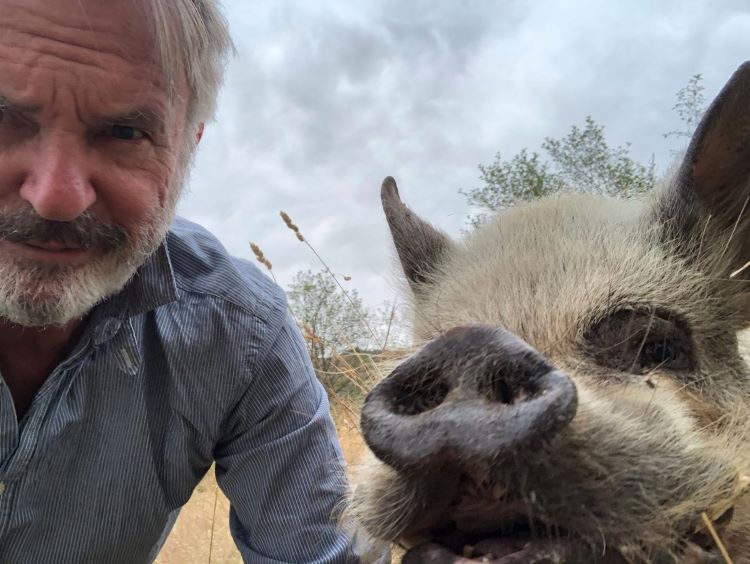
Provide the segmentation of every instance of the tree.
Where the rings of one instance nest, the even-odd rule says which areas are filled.
[[[702,74],[699,73],[692,76],[687,85],[678,91],[676,95],[677,101],[672,109],[676,112],[685,126],[685,129],[679,130],[674,130],[663,134],[664,138],[675,137],[684,137],[689,139],[692,135],[706,110],[705,103],[705,98],[703,94],[704,88],[702,81]]]
[[[529,153],[525,148],[506,162],[499,152],[490,165],[479,165],[481,186],[468,192],[462,191],[471,207],[479,211],[468,218],[473,227],[481,225],[491,213],[511,206],[520,201],[530,200],[565,190],[571,190],[628,197],[649,191],[656,182],[654,161],[644,165],[629,156],[629,144],[612,148],[605,139],[603,127],[587,116],[583,127],[572,126],[570,132],[561,139],[545,138],[541,148],[547,158],[540,157],[538,152]],[[702,73],[692,75],[686,86],[676,92],[676,102],[672,109],[676,112],[685,127],[662,134],[665,138],[676,137],[690,138],[706,110]]]
[[[356,290],[349,290],[346,295],[326,270],[315,273],[309,270],[298,272],[289,287],[287,294],[291,310],[304,335],[313,364],[321,379],[334,368],[335,354],[367,345],[371,339],[367,321],[369,313],[364,306]]]
[[[605,138],[604,127],[596,123],[591,116],[587,116],[582,127],[572,126],[568,134],[561,139],[545,138],[541,146],[545,158],[537,152],[528,153],[525,148],[506,162],[499,152],[490,166],[479,165],[480,176],[483,186],[463,193],[472,207],[480,212],[469,216],[470,223],[475,227],[481,225],[486,219],[488,214],[511,206],[520,201],[525,201],[565,190],[569,190],[629,197],[650,190],[655,183],[654,162],[644,165],[629,156],[629,145],[611,147]]]
[[[408,319],[408,309],[397,300],[391,302],[386,301],[371,312],[371,325],[375,339],[369,348],[378,353],[401,350],[408,348],[411,341],[407,328],[409,324]]]
[[[554,172],[550,171],[548,164],[540,160],[539,153],[533,152],[530,156],[525,148],[521,152],[508,161],[504,161],[499,153],[495,156],[495,160],[489,166],[479,164],[480,178],[485,185],[467,193],[462,191],[469,201],[470,205],[482,210],[495,211],[512,206],[518,201],[525,201],[541,197],[558,191],[562,189],[561,181]],[[485,214],[480,213],[469,217],[472,224],[476,227],[482,224],[486,218]]]

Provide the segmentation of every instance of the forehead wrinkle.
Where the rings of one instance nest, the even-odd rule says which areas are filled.
[[[132,21],[134,14],[120,11],[101,14],[97,17],[85,8],[82,2],[78,0],[79,14],[72,13],[61,6],[47,4],[45,10],[36,10],[23,4],[4,8],[3,20],[0,26],[4,32],[12,32],[28,35],[48,42],[56,48],[72,51],[79,50],[82,57],[87,53],[91,56],[115,56],[136,63],[155,62],[155,45],[152,31],[147,29],[148,19],[144,13],[138,14],[141,21],[137,24]],[[79,21],[75,19],[76,15],[83,15]],[[18,45],[28,45],[22,42]]]
[[[16,109],[25,113],[43,113],[47,111],[54,116],[58,98],[66,91],[74,93],[76,112],[81,121],[89,121],[110,116],[131,116],[139,112],[153,123],[163,122],[168,118],[170,106],[167,93],[157,84],[140,77],[135,77],[131,81],[125,74],[113,83],[112,72],[105,69],[88,69],[87,74],[79,75],[71,71],[70,66],[59,65],[37,64],[30,70],[22,63],[6,60],[0,45],[0,60],[3,64],[0,68],[0,105]],[[35,74],[53,70],[52,88],[46,84],[43,90],[36,85]],[[101,84],[109,87],[91,88],[90,83],[95,82],[99,74],[103,75]],[[79,88],[76,84],[82,81],[89,85]],[[97,108],[95,112],[86,111],[86,107]],[[96,72],[95,76],[90,75],[91,71]],[[43,85],[48,79],[41,80]],[[138,67],[134,67],[133,72],[136,72]],[[7,70],[10,74],[1,72]]]
[[[78,68],[89,75],[83,77],[86,82],[112,88],[112,92],[101,92],[100,98],[114,98],[120,101],[118,111],[140,105],[158,105],[165,116],[174,115],[181,118],[187,96],[182,93],[188,88],[183,68],[178,74],[176,90],[167,87],[167,78],[156,42],[154,26],[146,3],[138,0],[57,0],[53,3],[47,0],[0,0],[4,14],[0,22],[0,59],[11,77],[0,76],[0,84],[17,84],[16,90],[9,92],[21,101],[16,91],[44,96],[42,92],[33,92],[33,87],[27,89],[29,68],[71,74]],[[23,102],[36,103],[41,100],[24,96]],[[14,67],[21,69],[14,77]]]
[[[79,74],[72,71],[70,65],[56,64],[51,65],[44,61],[30,69],[19,63],[7,64],[0,46],[0,60],[3,64],[0,68],[0,94],[5,95],[5,102],[23,110],[35,110],[29,113],[37,113],[45,109],[53,110],[59,96],[66,90],[75,92],[77,110],[80,116],[87,115],[91,118],[96,118],[101,113],[116,115],[132,112],[134,107],[153,107],[152,113],[165,113],[168,106],[168,94],[157,83],[134,76],[132,80],[125,74],[114,80],[110,70],[87,67],[86,74]],[[42,79],[41,83],[46,86],[42,89],[34,75],[53,71],[54,87],[49,88],[45,83],[47,79]],[[95,115],[88,113],[83,109],[89,106],[101,108],[105,111]],[[92,88],[92,83],[100,84],[99,88]],[[84,85],[77,86],[82,80]],[[97,80],[101,74],[101,81]]]
[[[124,70],[123,62],[130,70],[131,77],[140,81],[149,80],[156,86],[160,84],[158,69],[155,61],[124,56],[120,52],[99,50],[85,46],[81,46],[65,41],[50,40],[49,38],[36,34],[24,32],[13,32],[7,34],[8,41],[0,41],[0,57],[13,66],[30,67],[36,69],[67,72],[72,71],[71,64],[87,71],[111,77],[112,69]]]
[[[132,103],[116,103],[110,98],[105,97],[92,103],[78,97],[74,97],[75,114],[78,121],[95,125],[110,125],[118,123],[148,126],[154,133],[165,133],[167,128],[168,108],[165,102],[153,97],[139,96],[133,99]],[[47,98],[44,104],[32,103],[27,103],[6,94],[2,90],[2,84],[0,84],[0,110],[4,110],[33,115],[45,114],[54,119],[58,117],[55,109],[60,89],[56,87],[47,89]],[[92,112],[84,110],[87,105],[105,109]],[[94,92],[97,96],[101,92]],[[111,109],[107,110],[108,105]]]
[[[113,74],[116,81],[124,84],[116,86],[118,91],[127,86],[125,82],[129,79],[137,87],[146,83],[163,91],[163,82],[151,34],[139,31],[145,26],[133,24],[133,12],[120,15],[121,10],[110,12],[108,18],[101,17],[93,19],[83,6],[83,2],[77,2],[80,9],[63,11],[56,5],[46,4],[44,10],[35,10],[22,6],[11,6],[4,15],[0,28],[0,56],[5,64],[19,66],[25,75],[34,70],[61,72],[75,80],[79,73],[85,81],[101,81],[102,85],[113,84]]]

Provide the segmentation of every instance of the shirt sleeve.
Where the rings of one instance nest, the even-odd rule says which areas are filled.
[[[266,350],[261,350],[251,370],[251,383],[229,418],[224,436],[215,449],[217,482],[230,501],[230,530],[245,563],[352,563],[360,561],[345,534],[338,528],[336,516],[346,495],[346,482],[342,457],[325,392],[315,376],[301,334],[285,312]]]

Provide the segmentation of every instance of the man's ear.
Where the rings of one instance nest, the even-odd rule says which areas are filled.
[[[197,146],[200,142],[203,136],[204,131],[205,127],[205,122],[201,122],[197,124],[197,130],[195,136],[195,145]]]

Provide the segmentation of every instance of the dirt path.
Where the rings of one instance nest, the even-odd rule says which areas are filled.
[[[156,564],[242,564],[242,560],[231,538],[228,526],[229,502],[218,488],[212,468],[197,487],[188,503],[184,506],[176,523],[165,545],[156,560]],[[346,461],[350,468],[358,463],[364,451],[364,445],[356,428],[344,418],[337,422],[339,436]]]

